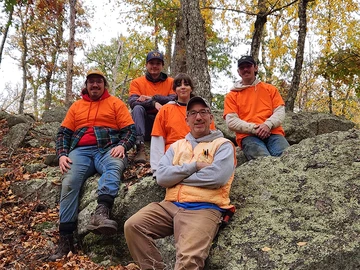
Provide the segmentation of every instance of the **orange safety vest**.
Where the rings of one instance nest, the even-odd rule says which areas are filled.
[[[166,189],[165,201],[182,202],[204,202],[213,203],[224,209],[229,209],[234,207],[230,202],[229,194],[232,181],[234,177],[234,171],[232,175],[225,185],[217,189],[210,189],[208,188],[191,186],[180,184],[174,186]],[[212,163],[215,154],[218,148],[224,143],[230,140],[223,138],[218,138],[211,142],[200,142],[193,150],[190,143],[185,139],[179,140],[172,145],[174,152],[173,165],[181,165],[184,163],[189,163],[197,161]],[[236,164],[235,148],[234,150],[234,166]],[[207,150],[207,155],[204,154],[204,150]]]

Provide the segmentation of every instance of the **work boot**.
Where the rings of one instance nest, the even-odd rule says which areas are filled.
[[[118,231],[117,230],[118,225],[116,221],[109,219],[110,209],[106,206],[103,204],[98,204],[96,208],[95,213],[92,214],[90,223],[87,227],[88,230],[96,234],[100,234],[109,235],[114,234]]]
[[[146,159],[145,148],[144,143],[139,143],[141,144],[136,145],[137,152],[135,157],[134,158],[134,162],[137,163],[146,163]]]
[[[73,236],[72,234],[67,234],[69,235],[60,235],[60,237],[57,248],[55,254],[51,255],[48,259],[50,261],[56,261],[57,259],[61,259],[62,257],[67,255],[70,251],[73,252],[74,252]]]

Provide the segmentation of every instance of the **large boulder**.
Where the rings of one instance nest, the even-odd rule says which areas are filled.
[[[224,119],[223,118],[223,110],[212,110],[212,112],[214,116],[214,120],[216,128],[222,131],[224,135],[224,137],[230,140],[236,145],[235,137],[235,133],[233,131],[229,130]]]
[[[209,263],[209,269],[338,269],[356,269],[360,264],[359,234],[360,228],[359,204],[360,198],[360,130],[351,130],[346,132],[334,132],[303,140],[299,144],[289,147],[280,158],[268,157],[246,163],[237,168],[235,179],[232,190],[232,200],[237,206],[237,211],[230,225],[221,232],[211,251]]]
[[[282,126],[283,126],[285,133],[286,138],[290,144],[294,144],[298,143],[302,140],[308,138],[327,133],[330,133],[334,131],[346,131],[350,129],[356,127],[354,123],[342,117],[330,114],[315,112],[298,112],[300,113],[287,112]],[[215,125],[219,129],[223,132],[224,136],[232,141],[236,144],[235,139],[235,133],[228,129],[222,115],[223,115],[223,110],[213,110]]]
[[[8,125],[10,128],[22,123],[34,123],[35,121],[35,119],[33,115],[29,114],[17,114],[19,115],[7,114],[6,116],[6,113],[3,117],[7,120]]]
[[[45,168],[40,168],[39,171],[41,170],[44,175],[46,175],[46,178],[37,178],[26,181],[20,181],[11,183],[11,189],[13,194],[25,201],[36,201],[38,200],[50,208],[56,207],[59,202],[60,197],[61,185],[61,180],[60,182],[61,174],[57,167],[47,167]]]
[[[27,136],[23,142],[24,145],[34,147],[41,147],[41,146],[55,149],[56,145],[55,146],[56,136],[60,126],[60,122],[49,122],[47,123],[42,123],[35,125],[31,128],[29,136]]]
[[[5,135],[1,143],[13,151],[15,150],[20,146],[21,146],[31,128],[31,124],[27,122],[25,123],[19,123],[11,127],[8,134]]]
[[[67,108],[65,107],[55,107],[55,108],[45,111],[44,112],[42,116],[42,122],[48,123],[53,122],[57,122],[61,123],[65,117],[65,116],[67,112]]]
[[[353,129],[348,131],[328,133],[304,140],[298,144],[290,146],[281,157],[266,157],[245,163],[237,168],[231,194],[231,199],[238,209],[230,224],[221,230],[213,246],[205,269],[353,269],[360,265],[359,233],[360,229],[360,131]],[[85,226],[89,221],[89,217],[95,206],[96,178],[92,183],[88,181],[84,191],[79,219],[79,232],[83,240],[83,246],[90,256],[98,260],[111,260],[125,264],[131,260],[123,237],[121,228],[127,218],[149,202],[162,200],[164,191],[158,187],[152,178],[145,178],[139,182],[129,187],[123,184],[113,212],[113,218],[118,221],[120,228],[119,234],[114,238],[86,234]],[[174,251],[171,237],[159,243],[165,261],[171,266],[174,261]]]
[[[303,112],[299,113],[287,112],[283,125],[286,136],[286,138],[290,144],[294,144],[298,143],[304,139],[327,133],[330,133],[334,131],[346,131],[352,128],[356,125],[352,122],[342,117],[330,114],[314,112]]]
[[[293,114],[289,112],[283,125],[291,145],[281,157],[266,157],[246,163],[237,147],[238,164],[232,189],[231,198],[237,209],[232,221],[227,227],[221,230],[213,245],[206,269],[354,269],[360,265],[358,247],[360,226],[359,217],[360,187],[360,130],[350,129],[354,124],[341,118],[330,115],[305,113]],[[96,261],[105,264],[120,264],[125,265],[132,260],[125,243],[122,230],[124,222],[134,213],[152,201],[161,201],[164,196],[164,189],[158,186],[152,177],[145,177],[137,181],[125,179],[122,184],[112,212],[113,218],[119,223],[119,232],[116,236],[110,237],[88,234],[86,227],[96,206],[96,190],[99,176],[95,175],[86,181],[82,191],[78,227],[78,235],[82,249]],[[60,174],[57,168],[50,169],[39,166],[47,176],[48,180],[38,179],[15,183],[12,188],[15,194],[29,200],[33,197],[53,206],[58,203],[60,189],[58,185]],[[4,140],[16,142],[12,147],[29,144],[39,141],[53,142],[59,122],[51,122],[44,125],[28,122],[14,125]],[[170,237],[157,241],[165,261],[171,270],[175,260],[173,239]],[[227,138],[234,140],[235,134],[227,130],[220,112],[214,112],[217,127],[222,130]],[[34,171],[35,165],[26,167],[26,171]]]

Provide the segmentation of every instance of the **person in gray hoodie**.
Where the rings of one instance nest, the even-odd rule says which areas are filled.
[[[190,132],[184,138],[173,143],[160,160],[157,170],[156,182],[167,189],[164,201],[151,203],[140,210],[126,221],[124,227],[124,232],[127,244],[132,257],[142,270],[151,269],[167,269],[155,244],[155,239],[163,238],[170,235],[174,235],[176,250],[175,270],[184,269],[203,269],[210,250],[211,244],[223,220],[227,220],[229,212],[234,213],[235,207],[230,204],[229,194],[236,164],[235,147],[229,140],[225,138],[220,130],[210,130],[210,124],[213,118],[209,104],[200,97],[194,97],[187,103],[186,116],[186,121],[190,128]]]
[[[238,61],[238,73],[242,79],[234,84],[230,91],[226,96],[224,102],[224,111],[223,116],[229,129],[236,132],[236,141],[248,160],[254,159],[264,156],[280,156],[289,145],[285,137],[285,133],[281,125],[285,117],[285,104],[277,88],[273,85],[262,82],[256,78],[258,70],[258,66],[252,56],[242,56]]]

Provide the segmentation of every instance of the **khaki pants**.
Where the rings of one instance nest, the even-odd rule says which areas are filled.
[[[194,269],[203,269],[207,257],[213,240],[217,233],[221,222],[221,212],[213,209],[187,210],[177,207],[171,202],[163,201],[159,203],[151,203],[140,210],[127,220],[124,226],[124,231],[127,244],[131,254],[136,263],[140,266],[142,270],[151,269],[163,270],[167,268],[163,262],[160,254],[155,244],[154,239],[163,238],[174,234],[176,251],[176,262],[175,269],[191,270]]]

